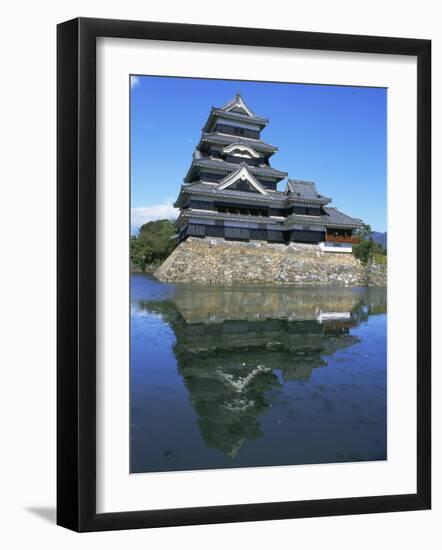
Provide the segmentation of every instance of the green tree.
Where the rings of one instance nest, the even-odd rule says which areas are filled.
[[[360,239],[359,243],[353,245],[353,253],[355,257],[365,264],[370,263],[374,261],[378,263],[386,263],[386,252],[383,246],[373,240],[371,236],[372,232],[370,225],[366,224],[357,229],[354,235]]]
[[[132,268],[143,271],[150,267],[154,267],[166,259],[176,246],[176,240],[172,238],[176,233],[173,223],[169,220],[157,220],[145,224],[140,228],[138,236],[132,236],[130,243],[130,253]]]
[[[362,226],[358,228],[355,232],[355,236],[361,239],[369,239],[372,232],[371,226],[368,224],[363,224]]]

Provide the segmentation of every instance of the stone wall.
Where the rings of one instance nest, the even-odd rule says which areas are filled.
[[[288,245],[268,243],[258,241],[246,242],[229,241],[213,238],[200,239],[190,237],[176,248],[154,274],[158,279],[165,282],[187,282],[207,284],[270,283],[307,285],[386,286],[386,269],[380,266],[365,267],[351,254],[323,252],[318,245],[292,243]]]

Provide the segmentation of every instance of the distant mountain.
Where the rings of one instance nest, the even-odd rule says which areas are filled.
[[[370,235],[371,239],[381,245],[386,249],[387,249],[387,232],[382,233],[382,232],[373,231]]]

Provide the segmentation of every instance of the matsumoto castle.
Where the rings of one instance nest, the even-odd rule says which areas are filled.
[[[286,243],[293,242],[319,244],[324,251],[335,252],[351,252],[353,243],[359,241],[353,235],[354,230],[363,224],[360,220],[352,218],[333,207],[327,207],[331,199],[319,194],[313,182],[287,179],[284,191],[277,190],[278,183],[289,175],[271,166],[270,157],[279,149],[263,141],[260,134],[270,121],[257,115],[248,107],[238,92],[233,99],[220,108],[212,107],[200,140],[193,154],[193,159],[175,204],[181,210],[176,222],[179,242],[189,237],[213,237],[242,241],[259,240],[274,243]]]

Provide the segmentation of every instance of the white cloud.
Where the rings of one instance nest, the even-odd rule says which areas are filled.
[[[135,76],[131,76],[130,82],[131,88],[132,89],[133,89],[140,86],[141,83],[139,77]]]
[[[131,210],[131,223],[132,233],[136,233],[141,225],[150,221],[162,219],[176,219],[180,210],[173,207],[172,201],[166,203],[157,205],[133,208]]]

